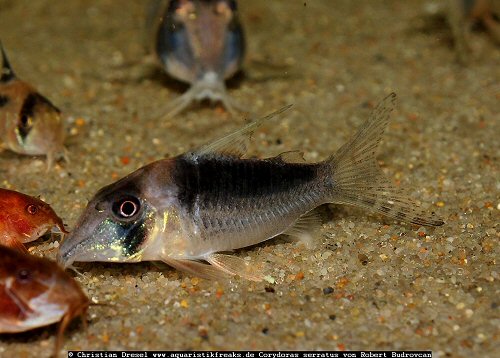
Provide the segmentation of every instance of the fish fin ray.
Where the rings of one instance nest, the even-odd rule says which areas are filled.
[[[54,349],[54,357],[57,357],[60,349],[61,349],[63,343],[64,337],[64,333],[72,318],[69,314],[65,314],[62,318],[63,319],[59,322],[57,334],[55,338]]]
[[[305,239],[309,240],[310,236],[309,232],[314,228],[322,225],[322,218],[318,210],[314,209],[300,216],[295,223],[282,233],[283,234],[301,239]]]
[[[15,238],[9,237],[3,237],[2,239],[3,245],[4,245],[13,249],[14,249],[19,252],[24,254],[28,254],[29,253],[25,245]]]
[[[306,161],[304,157],[304,153],[303,151],[295,150],[291,150],[293,151],[288,151],[281,153],[275,157],[269,158],[267,160],[280,162],[283,163],[305,163]]]
[[[226,280],[230,277],[225,272],[213,266],[196,261],[187,259],[175,259],[168,257],[162,257],[161,260],[170,266],[176,269],[201,278],[212,280]]]
[[[190,88],[187,91],[178,97],[169,102],[165,108],[163,109],[163,113],[160,117],[163,119],[170,119],[174,117],[178,114],[182,112],[190,106],[194,100],[194,95]]]
[[[167,104],[167,105],[163,110],[162,118],[166,119],[170,119],[174,117],[185,110],[194,103],[205,99],[209,99],[215,102],[219,101],[227,110],[233,116],[240,112],[246,112],[243,108],[228,95],[223,83],[219,84],[215,86],[207,85],[203,82],[199,82],[194,84],[184,93]],[[211,93],[207,97],[206,93]]]
[[[287,105],[278,110],[258,119],[254,120],[236,131],[205,145],[202,146],[192,153],[198,155],[206,155],[215,153],[233,156],[240,158],[247,152],[248,145],[252,136],[256,129],[269,120],[287,111],[292,105]]]
[[[22,314],[23,314],[26,318],[29,314],[34,312],[32,308],[29,305],[29,303],[26,303],[23,298],[19,296],[7,285],[5,285],[5,293],[9,296],[12,301],[19,309]]]
[[[213,266],[230,275],[237,275],[248,280],[259,282],[263,280],[264,276],[260,269],[253,266],[248,262],[241,258],[233,255],[222,254],[218,253],[213,253],[206,256],[205,259],[208,262]]]
[[[370,117],[361,127],[355,135],[332,156],[326,161],[328,168],[331,185],[331,191],[329,195],[329,201],[333,203],[347,204],[365,208],[371,211],[380,213],[395,219],[419,225],[432,226],[439,226],[445,224],[442,220],[419,208],[416,202],[409,197],[403,189],[398,189],[386,179],[375,158],[376,150],[394,107],[396,99],[395,93],[390,93],[375,109]]]

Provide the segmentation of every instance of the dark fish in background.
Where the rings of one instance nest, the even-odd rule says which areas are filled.
[[[384,176],[375,159],[375,151],[388,122],[395,100],[394,93],[379,104],[369,119],[348,142],[329,158],[319,163],[290,162],[286,153],[273,158],[263,159],[243,159],[250,137],[260,125],[285,111],[288,107],[250,123],[241,129],[199,149],[173,158],[154,162],[141,168],[122,179],[101,189],[90,202],[74,229],[61,244],[57,260],[66,267],[77,261],[135,262],[153,260],[160,260],[176,268],[202,277],[217,278],[226,275],[238,275],[258,282],[264,276],[240,257],[222,253],[260,243],[281,234],[305,237],[310,226],[321,222],[314,208],[326,203],[350,204],[400,220],[420,225],[439,226],[444,222],[422,210],[399,189],[395,188]]]
[[[68,233],[65,229],[62,221],[48,204],[41,200],[16,191],[0,188],[0,244],[11,247],[23,252],[28,252],[23,244],[37,239],[42,236],[54,227],[56,227],[63,233]]]
[[[3,47],[0,42],[0,48],[3,62],[0,77],[0,141],[3,147],[20,154],[33,155],[46,155],[48,170],[52,167],[54,160],[61,155],[67,160],[66,151],[63,144],[65,137],[65,133],[61,111],[50,102],[47,98],[43,96],[31,85],[17,78],[13,71]]]
[[[160,0],[153,0],[149,7],[147,19],[147,26],[153,38],[153,50],[168,74],[176,79],[190,84],[190,89],[180,97],[169,104],[166,110],[166,116],[171,117],[186,109],[192,102],[207,99],[214,101],[221,101],[227,110],[234,113],[239,107],[228,95],[224,81],[232,76],[240,69],[245,50],[245,41],[237,10],[236,0],[172,0],[167,2]]]
[[[496,0],[448,0],[447,19],[450,25],[452,31],[458,58],[460,62],[467,62],[469,57],[470,49],[470,34],[471,28],[474,23],[479,23],[483,25],[498,46],[500,43],[500,22],[497,20],[500,15],[500,1]]]
[[[55,323],[60,321],[55,347],[56,356],[62,343],[64,332],[71,320],[76,317],[85,315],[90,302],[74,279],[60,268],[56,263],[46,259],[21,253],[4,246],[0,245],[0,333],[14,333],[23,332]]]

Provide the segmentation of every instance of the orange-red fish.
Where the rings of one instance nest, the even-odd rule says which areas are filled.
[[[0,244],[14,248],[20,251],[27,251],[23,244],[37,239],[42,236],[55,226],[63,233],[68,233],[64,227],[63,222],[49,205],[41,200],[15,191],[0,188]]]
[[[69,323],[73,318],[84,315],[89,305],[89,301],[87,297],[74,279],[60,268],[56,263],[46,259],[21,253],[4,246],[0,246],[0,333],[17,333],[60,322],[55,347],[57,353],[61,344],[64,332]]]
[[[0,42],[0,49],[3,63],[0,72],[0,140],[2,147],[21,154],[32,155],[46,155],[48,168],[52,167],[53,160],[62,155],[67,161],[66,151],[63,144],[65,137],[62,114],[60,110],[28,83],[19,79],[14,73]]]

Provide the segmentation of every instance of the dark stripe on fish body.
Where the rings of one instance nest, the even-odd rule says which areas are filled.
[[[118,232],[118,235],[123,238],[122,244],[123,254],[126,256],[130,256],[136,253],[141,244],[145,241],[148,233],[147,222],[142,218],[136,222],[128,223],[119,223],[120,232]]]
[[[36,93],[30,93],[26,98],[24,101],[19,114],[20,118],[23,118],[32,117],[34,113],[34,108],[37,102]]]
[[[31,92],[33,93],[29,93],[24,102],[20,112],[20,117],[26,116],[27,117],[33,117],[35,110],[35,106],[40,105],[47,105],[51,109],[60,114],[60,110],[55,106],[45,97],[35,92]]]
[[[35,92],[33,92],[28,94],[28,95],[24,101],[19,114],[19,120],[17,128],[18,133],[22,141],[24,141],[31,130],[33,126],[29,124],[29,118],[33,118],[36,110],[36,106],[41,105],[45,105],[56,112],[60,114],[60,110],[51,103],[48,99],[41,95]]]
[[[135,225],[129,233],[126,239],[123,244],[126,251],[128,255],[132,255],[136,253],[139,247],[145,240],[148,232],[147,232],[145,223],[140,223],[142,224]]]
[[[226,156],[217,157],[213,156],[194,157],[182,156],[177,158],[174,173],[174,182],[179,187],[178,200],[191,211],[198,197],[205,204],[214,203],[231,206],[233,200],[242,198],[249,199],[270,196],[284,192],[288,192],[301,185],[312,182],[317,179],[320,164],[287,163],[279,160],[269,159],[265,160],[251,159],[242,159]]]
[[[6,105],[10,100],[8,96],[0,95],[0,107],[2,107]]]
[[[30,124],[29,118],[33,116],[34,112],[34,108],[37,102],[36,95],[35,93],[30,93],[26,98],[23,104],[19,113],[19,119],[17,127],[17,132],[21,140],[24,141],[33,127]]]

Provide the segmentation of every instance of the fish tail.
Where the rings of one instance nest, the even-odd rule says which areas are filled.
[[[439,226],[445,224],[442,220],[419,208],[416,202],[408,197],[403,190],[395,187],[384,175],[376,160],[376,150],[383,134],[396,101],[396,94],[391,92],[375,109],[370,117],[362,126],[355,135],[332,156],[325,161],[327,170],[325,174],[330,180],[327,181],[330,186],[328,201],[333,203],[348,204],[363,208],[403,221],[426,226]]]

